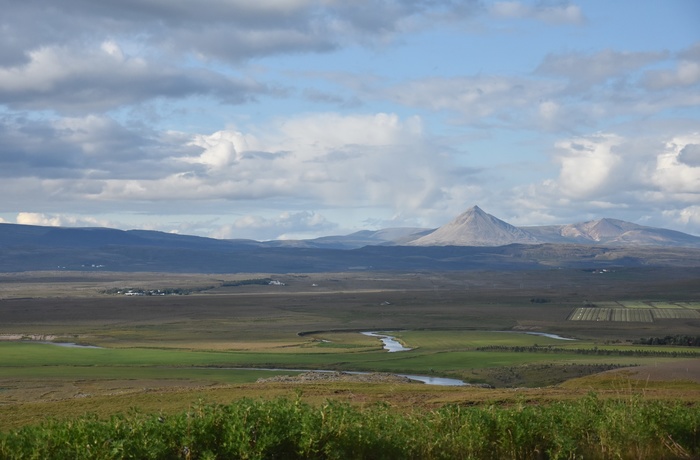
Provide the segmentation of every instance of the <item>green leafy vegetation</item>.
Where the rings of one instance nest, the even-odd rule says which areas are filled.
[[[69,421],[53,421],[0,435],[0,457],[7,459],[34,458],[107,459],[133,458],[150,459],[278,458],[293,459],[456,459],[481,459],[646,458],[667,459],[693,457],[700,453],[700,410],[677,404],[632,400],[604,400],[591,395],[576,401],[536,405],[465,407],[449,405],[433,411],[422,410],[396,411],[384,403],[362,409],[341,402],[327,401],[319,406],[309,405],[298,400],[278,399],[269,401],[245,399],[226,405],[198,405],[185,412],[174,415],[146,415],[134,412],[105,419],[89,416]]]

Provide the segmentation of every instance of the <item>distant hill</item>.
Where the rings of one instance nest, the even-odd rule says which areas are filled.
[[[231,273],[237,272],[262,273],[322,272],[356,270],[516,270],[552,268],[670,267],[700,267],[700,238],[671,230],[648,227],[613,219],[606,219],[562,226],[515,227],[487,213],[475,206],[438,229],[398,228],[358,232],[342,236],[330,236],[307,240],[284,241],[227,240],[143,230],[121,230],[105,228],[74,228],[0,224],[0,272],[52,270],[78,270]]]
[[[266,247],[293,247],[316,248],[341,249],[353,249],[373,245],[399,245],[417,238],[432,231],[420,228],[390,228],[373,231],[369,230],[360,231],[347,235],[342,235],[326,236],[313,239],[301,240],[279,240],[267,241],[260,244]]]
[[[554,226],[522,227],[541,241],[556,243],[600,244],[626,246],[642,245],[647,246],[673,246],[700,247],[700,238],[677,231],[662,228],[648,227],[616,219],[604,218],[603,219],[573,224]]]

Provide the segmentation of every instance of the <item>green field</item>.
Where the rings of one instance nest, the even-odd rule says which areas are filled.
[[[528,397],[540,400],[580,397],[590,390],[589,382],[571,390],[577,380],[619,367],[640,366],[644,369],[678,364],[682,370],[689,359],[698,360],[697,348],[631,344],[635,339],[670,335],[700,335],[698,304],[700,271],[629,270],[610,274],[616,277],[594,277],[586,271],[570,270],[507,273],[495,272],[427,273],[349,273],[294,275],[264,274],[256,278],[280,279],[285,285],[275,286],[250,283],[243,276],[169,275],[140,274],[121,279],[122,274],[25,274],[0,278],[0,429],[24,425],[51,415],[74,416],[92,409],[105,416],[135,406],[148,410],[177,411],[198,398],[231,400],[246,396],[261,397],[289,396],[301,391],[312,403],[335,397],[354,404],[388,400],[397,407],[438,407],[447,402],[513,401],[527,387]],[[329,370],[408,374],[453,378],[494,388],[437,387],[420,384],[372,383],[280,384],[256,383],[258,379],[281,375],[295,375],[304,370]],[[666,389],[647,383],[646,395],[677,400],[698,399],[698,384],[691,378]],[[190,295],[132,297],[113,294],[126,285],[146,289],[188,289]],[[393,353],[384,350],[379,339],[362,335],[362,331],[384,331],[412,350]],[[39,341],[74,342],[102,348],[68,348]],[[527,332],[550,333],[576,340],[563,340]],[[636,392],[637,384],[622,384],[623,392]],[[566,393],[557,389],[566,382]]]
[[[0,342],[0,352],[4,377],[31,377],[55,379],[69,377],[112,379],[116,377],[134,379],[143,375],[149,378],[210,379],[217,381],[253,381],[261,375],[260,371],[240,370],[235,368],[308,369],[410,373],[468,378],[478,369],[546,363],[587,364],[598,362],[616,364],[643,364],[647,362],[657,362],[660,358],[636,357],[632,358],[594,357],[566,350],[595,346],[590,342],[565,342],[556,339],[519,333],[460,331],[403,331],[394,334],[414,350],[406,352],[388,353],[380,348],[379,341],[356,333],[359,343],[368,340],[378,342],[373,346],[357,349],[351,353],[344,349],[340,352],[317,341],[315,347],[321,347],[323,352],[304,346],[282,352],[256,351],[207,351],[143,348],[88,349],[59,347],[54,345],[25,342]],[[559,351],[548,353],[535,352],[479,351],[479,347],[557,347]],[[325,333],[321,335],[333,341],[335,334]]]

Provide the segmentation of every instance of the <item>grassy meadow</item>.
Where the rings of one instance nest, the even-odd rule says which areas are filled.
[[[633,344],[634,339],[675,335],[700,336],[700,270],[625,269],[600,275],[581,270],[548,270],[533,272],[381,273],[187,275],[51,272],[0,275],[0,433],[51,421],[73,420],[91,413],[101,423],[131,410],[146,414],[180,414],[198,404],[228,404],[247,398],[254,400],[297,399],[316,408],[335,400],[361,411],[382,403],[397,414],[412,410],[432,412],[446,406],[509,407],[571,403],[587,398],[593,390],[603,400],[682,403],[696,411],[700,395],[700,347]],[[415,383],[291,382],[257,381],[279,375],[295,375],[313,369],[406,374],[454,378],[476,385],[445,387]],[[363,330],[387,333],[412,350],[388,353],[377,338],[362,335]],[[127,296],[114,294],[127,288],[144,290],[187,289],[188,295]],[[246,280],[263,278],[279,280],[279,285],[256,284]],[[49,342],[68,342],[100,348],[64,347]],[[530,334],[549,333],[573,340]]]
[[[298,399],[278,399],[270,401],[241,400],[227,405],[196,405],[186,412],[145,416],[135,413],[100,420],[94,417],[83,417],[69,423],[51,422],[39,427],[28,427],[5,436],[0,435],[0,455],[4,458],[69,458],[82,459],[105,458],[240,458],[335,459],[358,458],[387,459],[482,459],[653,458],[658,459],[691,458],[700,452],[698,440],[699,412],[682,405],[654,402],[601,400],[592,395],[573,402],[534,406],[468,408],[447,406],[428,412],[417,410],[398,412],[383,404],[362,409],[346,404],[330,401],[318,406],[307,405]]]

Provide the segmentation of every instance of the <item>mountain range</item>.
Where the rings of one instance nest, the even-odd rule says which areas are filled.
[[[517,227],[495,217],[474,206],[448,223],[436,229],[408,228],[392,228],[304,240],[259,241],[240,239],[217,239],[144,230],[121,230],[106,228],[77,228],[0,224],[0,272],[40,270],[85,270],[203,272],[215,273],[236,272],[310,272],[370,269],[375,270],[447,270],[480,269],[510,270],[552,267],[667,266],[700,267],[700,237],[662,228],[648,227],[610,218],[566,225]]]
[[[419,238],[412,240],[407,244],[423,246],[498,246],[510,244],[529,244],[558,243],[627,246],[665,246],[700,247],[700,237],[694,236],[673,230],[644,226],[620,220],[608,218],[566,225],[516,227],[485,212],[479,206],[474,206],[447,224]]]

